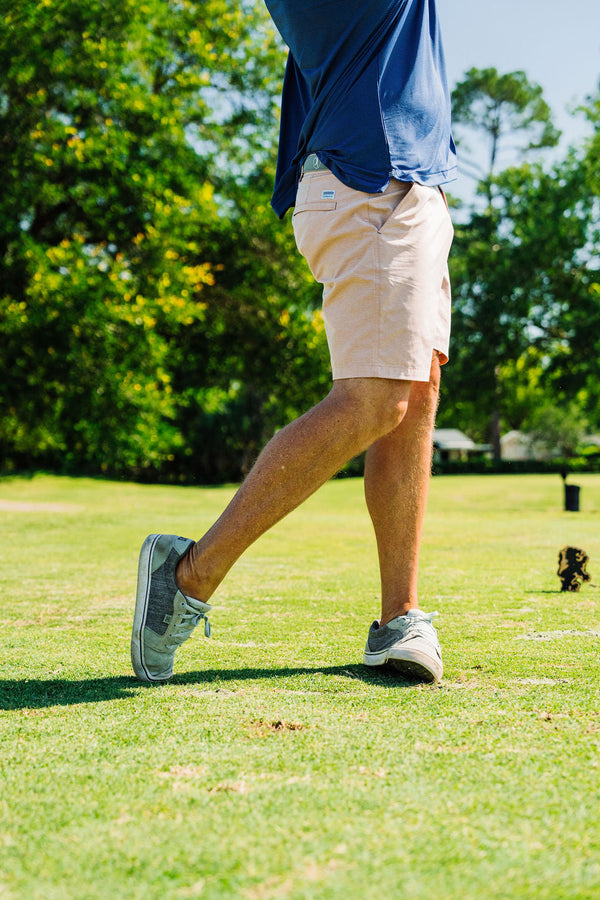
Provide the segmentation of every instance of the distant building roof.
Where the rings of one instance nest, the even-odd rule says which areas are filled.
[[[435,429],[433,439],[434,445],[437,449],[444,450],[472,450],[476,448],[475,443],[466,435],[458,429]]]
[[[527,442],[531,439],[527,434],[518,430],[512,430],[502,435],[500,439],[501,443],[509,443],[513,441],[518,441],[522,440]]]

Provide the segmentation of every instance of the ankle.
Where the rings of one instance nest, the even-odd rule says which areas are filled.
[[[179,560],[175,569],[175,577],[178,588],[184,595],[194,599],[206,602],[201,593],[201,585],[198,578],[194,575],[194,565],[193,560],[194,550],[197,545],[193,543],[185,555]]]
[[[418,603],[415,601],[408,601],[405,603],[396,605],[388,609],[382,611],[380,623],[380,627],[387,625],[392,620],[401,616],[405,616],[410,610],[418,610]]]

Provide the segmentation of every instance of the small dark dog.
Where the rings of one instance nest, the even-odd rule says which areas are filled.
[[[583,550],[572,547],[565,547],[559,553],[558,561],[559,565],[557,573],[561,581],[561,591],[571,591],[575,592],[579,591],[582,582],[586,582],[591,580],[591,575],[586,571],[586,567],[589,561],[589,557]]]

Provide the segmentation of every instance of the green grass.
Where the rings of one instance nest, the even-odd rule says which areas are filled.
[[[377,613],[378,579],[373,541],[358,479],[334,481],[247,552],[215,598],[210,642],[199,635],[184,645],[176,659],[177,676],[169,686],[140,686],[131,675],[128,646],[138,548],[147,533],[158,530],[198,537],[222,509],[232,490],[159,487],[43,477],[0,481],[2,636],[0,691],[0,899],[9,900],[91,900],[97,898],[239,898],[243,900],[317,900],[394,897],[464,900],[597,898],[600,894],[600,590],[591,583],[576,594],[561,594],[556,574],[558,550],[567,543],[583,547],[590,555],[589,569],[600,585],[600,475],[580,476],[582,512],[564,513],[559,476],[446,477],[433,479],[422,559],[421,604],[437,611],[446,672],[441,687],[409,685],[361,666],[367,627]]]

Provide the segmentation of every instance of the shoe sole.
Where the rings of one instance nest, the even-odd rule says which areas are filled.
[[[436,666],[435,661],[419,652],[405,648],[401,652],[392,650],[388,650],[372,653],[365,651],[364,658],[364,664],[372,667],[383,666],[388,664],[401,674],[412,680],[418,680],[429,683],[439,683],[442,677],[443,669],[441,663]]]
[[[133,627],[131,641],[131,659],[134,672],[137,678],[143,681],[152,682],[168,680],[169,676],[162,678],[153,677],[146,668],[143,657],[143,647],[142,634],[146,623],[152,568],[152,561],[156,544],[161,536],[160,534],[148,535],[143,544],[139,555],[137,588]]]

